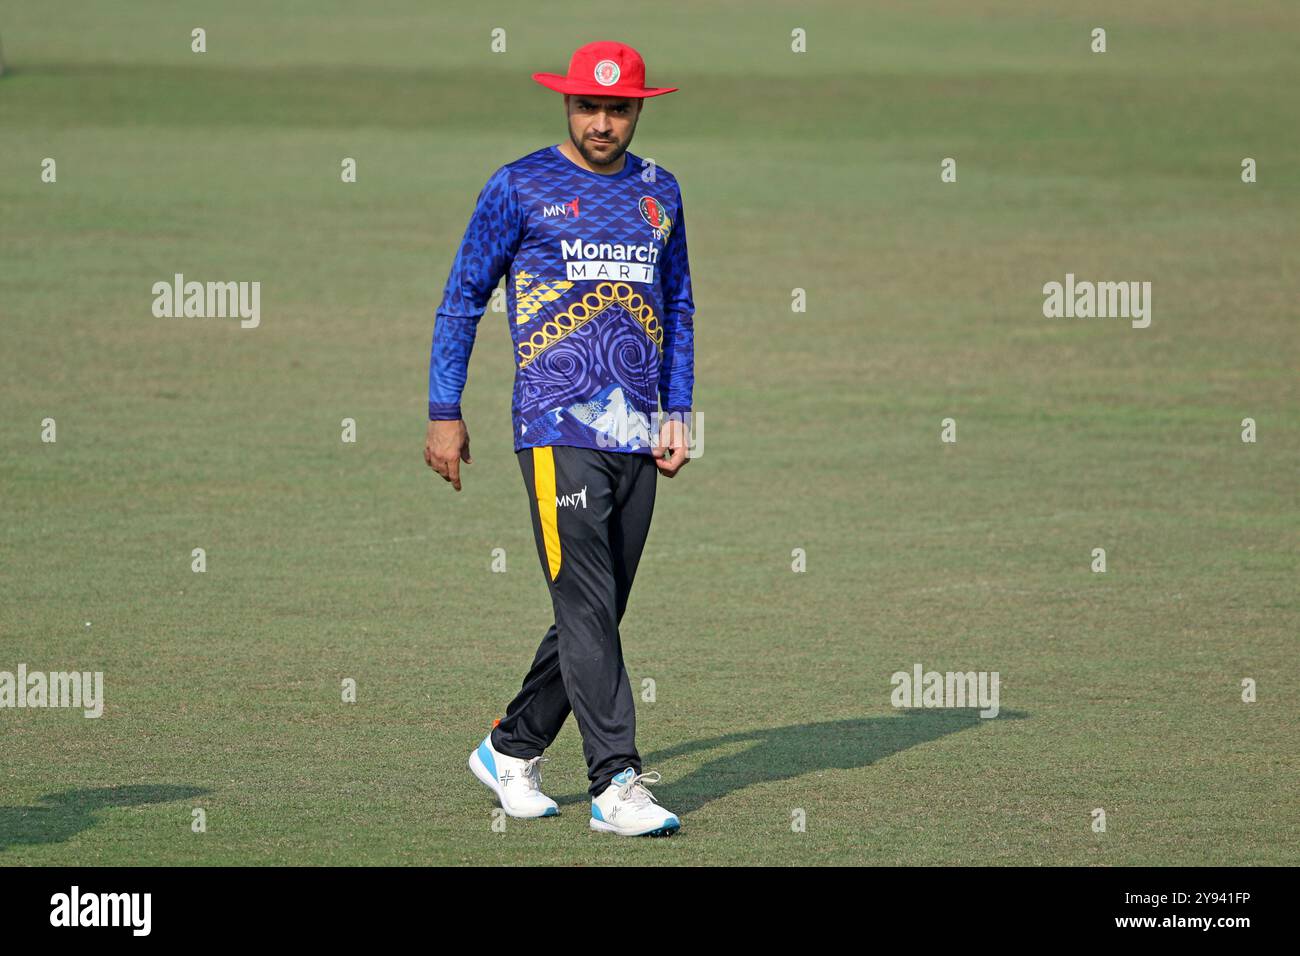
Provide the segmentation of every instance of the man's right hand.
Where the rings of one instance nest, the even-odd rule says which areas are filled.
[[[460,460],[472,464],[467,428],[463,420],[448,421],[429,421],[426,438],[425,455],[426,463],[436,472],[452,484],[456,491],[461,491],[460,472]]]

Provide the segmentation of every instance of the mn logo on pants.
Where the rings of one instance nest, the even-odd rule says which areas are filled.
[[[584,485],[580,492],[571,493],[561,496],[557,495],[556,500],[557,507],[576,507],[580,506],[585,509],[587,505],[586,496],[587,490],[587,486]]]

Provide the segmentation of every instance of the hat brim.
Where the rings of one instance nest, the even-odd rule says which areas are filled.
[[[680,88],[621,88],[617,85],[606,87],[593,82],[586,83],[571,81],[567,76],[547,73],[536,73],[531,76],[538,83],[557,92],[575,95],[604,96],[632,98],[647,98],[677,91]]]

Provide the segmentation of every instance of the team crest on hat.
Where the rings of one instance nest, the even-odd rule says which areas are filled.
[[[639,201],[638,207],[643,218],[654,230],[655,238],[666,240],[672,228],[672,220],[668,217],[661,204],[652,196],[643,196]]]
[[[601,86],[612,86],[618,82],[620,75],[620,69],[617,63],[609,59],[605,59],[597,63],[594,69],[594,78]]]
[[[566,74],[542,73],[531,74],[534,80],[549,89],[568,95],[606,95],[643,99],[677,91],[677,87],[649,87],[645,85],[645,61],[635,49],[625,44],[614,41],[598,41],[584,45],[573,52]]]

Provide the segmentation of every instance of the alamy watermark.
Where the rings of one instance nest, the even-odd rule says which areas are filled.
[[[981,707],[980,718],[995,718],[999,711],[1000,672],[975,671],[942,673],[935,671],[924,672],[921,664],[916,662],[911,673],[899,671],[892,675],[890,681],[894,688],[891,694],[891,704],[896,708],[954,708]]]
[[[623,410],[621,414],[606,414],[597,419],[586,421],[594,429],[597,448],[652,448],[658,440],[665,425],[674,422],[682,424],[685,435],[686,458],[697,459],[703,456],[704,412],[671,412],[655,411],[648,415]],[[568,410],[574,413],[575,407]],[[581,422],[582,416],[576,416]]]
[[[95,719],[103,715],[103,672],[28,672],[26,664],[19,664],[16,672],[0,671],[0,708],[48,708],[55,707],[83,709],[85,718]]]
[[[49,921],[52,927],[129,927],[135,937],[148,936],[151,931],[152,894],[148,892],[100,893],[82,892],[79,886],[73,885],[68,893],[55,893],[50,900],[51,910]]]
[[[152,290],[155,297],[152,307],[154,317],[193,318],[216,318],[237,317],[241,319],[240,326],[245,329],[257,328],[260,323],[260,281],[211,281],[207,282],[185,281],[183,274],[177,272],[171,282],[161,281],[153,283]]]
[[[1146,328],[1151,324],[1152,314],[1151,291],[1152,283],[1148,281],[1095,282],[1087,281],[1076,281],[1073,273],[1066,273],[1065,282],[1050,281],[1043,286],[1044,303],[1042,310],[1046,318],[1106,318],[1110,317],[1129,318],[1133,328]]]

